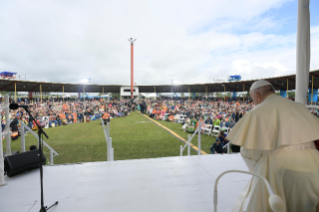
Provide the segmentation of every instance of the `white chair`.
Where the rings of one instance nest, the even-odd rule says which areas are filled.
[[[183,115],[179,115],[178,122],[178,123],[182,123],[186,120],[185,119]]]
[[[239,170],[228,170],[230,171],[226,171],[220,174],[215,181],[214,188],[213,203],[214,201],[214,212],[217,212],[217,204],[218,196],[218,186],[217,188],[218,182],[222,176],[228,173],[235,172],[239,173],[243,173],[247,174],[260,178],[265,184],[270,197],[269,198],[269,204],[271,208],[274,212],[284,212],[286,211],[286,207],[284,202],[281,197],[276,194],[271,186],[267,180],[267,179],[260,175],[250,172]]]
[[[225,131],[227,133],[231,132],[230,131],[230,128],[224,127],[220,128]]]
[[[205,127],[203,133],[204,134],[210,135],[212,131],[212,126],[214,125],[209,124],[205,124]]]
[[[220,130],[220,126],[216,125],[215,127],[214,125],[212,132],[211,131],[211,136],[213,136],[217,137],[219,134]]]

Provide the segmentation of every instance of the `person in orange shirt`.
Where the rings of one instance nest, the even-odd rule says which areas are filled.
[[[107,122],[110,122],[110,114],[107,112],[105,112],[102,117],[102,119],[104,122],[104,124],[107,124]]]
[[[155,117],[157,113],[156,109],[154,108],[153,107],[152,114],[150,114],[151,119],[152,118],[156,118]]]
[[[198,128],[199,124],[200,121],[201,123],[201,131],[203,131],[205,127],[204,121],[202,116],[198,122],[197,121],[196,128]]]
[[[165,113],[166,112],[168,111],[168,107],[166,105],[164,108]]]
[[[66,119],[66,117],[64,113],[62,112],[61,113],[60,111],[59,116],[61,120],[63,119]]]
[[[67,120],[65,115],[62,111],[59,113],[59,117],[62,123],[62,124],[66,125],[67,124]]]
[[[77,114],[74,110],[72,114],[73,116],[74,123],[77,123]]]

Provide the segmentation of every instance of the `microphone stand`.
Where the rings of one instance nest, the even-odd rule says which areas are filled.
[[[48,208],[47,206],[44,206],[43,191],[43,168],[42,157],[43,153],[42,148],[41,135],[43,134],[48,140],[48,138],[47,134],[43,131],[42,127],[38,124],[36,119],[32,116],[28,108],[28,105],[27,107],[23,107],[25,110],[29,115],[31,121],[33,121],[34,120],[38,128],[38,135],[39,143],[40,161],[39,159],[40,167],[40,172],[41,190],[41,207],[40,212],[47,212],[49,209],[58,204],[58,201],[57,201],[52,205]]]

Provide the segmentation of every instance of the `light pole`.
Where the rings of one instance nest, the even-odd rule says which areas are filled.
[[[130,42],[131,46],[131,99],[133,99],[134,98],[133,93],[133,80],[134,76],[133,63],[134,46],[134,41],[135,43],[136,39],[131,38],[127,40]]]

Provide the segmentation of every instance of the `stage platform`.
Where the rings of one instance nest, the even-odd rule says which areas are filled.
[[[56,201],[60,201],[58,205],[48,211],[53,212],[160,212],[213,212],[213,190],[215,179],[221,172],[232,169],[247,170],[246,166],[241,158],[240,154],[235,154],[225,155],[212,155],[171,157],[150,159],[128,160],[109,162],[97,162],[77,164],[44,166],[44,202],[47,207]],[[23,173],[13,177],[5,177],[7,185],[0,187],[0,212],[40,212],[40,180],[39,169]],[[225,212],[230,211],[237,198],[251,177],[246,174],[226,174],[219,182],[219,211]]]

